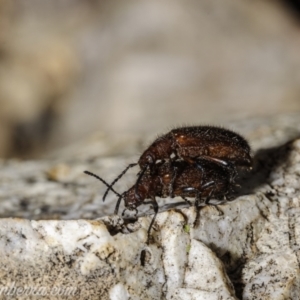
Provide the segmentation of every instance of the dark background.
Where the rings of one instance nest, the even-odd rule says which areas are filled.
[[[94,132],[100,132],[107,136],[121,137],[132,135],[143,137],[156,133],[164,132],[175,126],[185,124],[223,124],[230,120],[256,116],[266,116],[300,110],[300,18],[298,1],[194,0],[153,0],[149,1],[131,0],[122,1],[36,0],[0,0],[0,157],[38,158],[57,149],[78,141]]]

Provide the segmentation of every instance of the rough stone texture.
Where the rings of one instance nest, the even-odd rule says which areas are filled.
[[[101,146],[101,139],[81,147],[77,146],[42,161],[2,161],[0,183],[1,216],[0,223],[0,250],[2,259],[0,263],[0,297],[5,299],[10,291],[13,298],[34,299],[32,292],[15,296],[13,288],[44,287],[43,299],[57,299],[52,288],[57,287],[70,293],[75,291],[74,299],[250,299],[270,299],[275,300],[298,299],[300,292],[300,217],[300,195],[299,190],[300,162],[299,115],[295,114],[264,120],[249,120],[230,124],[250,139],[254,149],[254,167],[251,173],[242,177],[240,181],[242,186],[234,200],[219,205],[218,210],[211,206],[201,207],[199,223],[193,227],[196,213],[194,208],[186,208],[182,205],[170,210],[175,201],[169,199],[159,200],[161,210],[151,235],[151,244],[146,245],[147,231],[152,216],[141,217],[135,222],[115,216],[103,217],[112,213],[116,198],[112,193],[104,204],[100,200],[106,187],[94,179],[83,174],[82,170],[89,169],[109,180],[113,179],[129,162],[135,161],[136,157],[105,157],[107,148]],[[115,189],[122,191],[134,183],[136,170],[132,170],[131,174],[126,175]],[[146,205],[141,215],[152,214],[151,210]],[[138,151],[140,146],[137,141],[129,146]],[[8,216],[24,217],[32,220],[13,218]],[[96,144],[101,156],[96,156]],[[87,219],[102,217],[97,220]]]

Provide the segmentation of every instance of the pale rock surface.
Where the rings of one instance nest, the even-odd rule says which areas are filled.
[[[299,299],[300,289],[299,263],[300,259],[300,194],[299,190],[300,162],[299,115],[295,114],[267,120],[249,120],[230,124],[250,139],[254,152],[254,168],[251,174],[242,176],[240,193],[231,201],[219,204],[217,210],[212,206],[201,207],[199,222],[193,227],[196,213],[193,207],[187,208],[182,205],[170,210],[170,204],[174,204],[176,200],[164,199],[159,200],[161,210],[151,234],[152,241],[146,245],[147,231],[152,216],[140,217],[136,223],[116,216],[104,217],[113,212],[116,196],[111,193],[104,205],[101,200],[105,187],[94,179],[81,173],[86,169],[96,172],[110,182],[130,162],[136,161],[136,157],[97,157],[94,153],[76,150],[63,153],[59,156],[41,161],[2,161],[0,183],[0,214],[0,252],[2,259],[0,263],[0,299],[34,299],[39,292],[43,299],[57,299],[57,290],[74,299],[234,299],[270,299],[274,300]],[[134,183],[136,169],[122,179],[116,189],[122,192]],[[146,215],[151,213],[151,209],[147,208],[139,214]],[[34,296],[32,288],[39,289]],[[7,218],[11,216],[23,218]]]

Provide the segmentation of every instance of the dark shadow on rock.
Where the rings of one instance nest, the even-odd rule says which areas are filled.
[[[294,139],[284,144],[276,147],[265,149],[258,150],[253,159],[253,167],[252,171],[247,174],[242,174],[239,178],[238,183],[241,187],[236,195],[238,196],[250,194],[255,194],[255,191],[260,187],[269,183],[269,177],[272,172],[276,170],[280,165],[284,164],[287,160],[291,151],[292,144],[295,139]],[[243,270],[243,267],[247,259],[246,257],[242,257],[237,261],[233,261],[230,253],[226,253],[223,257],[219,257],[223,262],[227,271],[227,273],[234,286],[238,299],[242,299],[242,296],[244,288],[244,284],[241,279],[241,275]]]
[[[241,186],[237,192],[237,196],[245,195],[250,194],[254,194],[257,189],[262,186],[269,183],[269,177],[271,173],[288,159],[289,154],[291,150],[291,143],[295,140],[292,140],[282,145],[275,147],[264,149],[258,150],[253,159],[253,168],[250,172],[246,173],[241,173],[239,179],[238,177],[237,183]]]

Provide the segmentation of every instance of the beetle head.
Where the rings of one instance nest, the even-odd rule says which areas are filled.
[[[134,210],[143,202],[139,196],[135,191],[135,186],[134,186],[128,190],[129,191],[124,192],[122,196],[123,196],[125,206],[127,210]]]
[[[139,162],[138,162],[141,168],[143,169],[147,166],[149,165],[153,165],[155,163],[156,159],[155,153],[149,150],[146,150],[142,155],[139,160]]]

